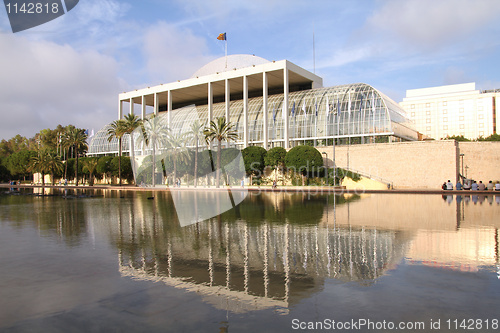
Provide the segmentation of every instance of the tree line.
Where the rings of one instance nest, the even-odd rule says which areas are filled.
[[[134,157],[134,149],[130,149],[130,156],[122,156],[122,139],[128,135],[134,148],[134,137],[132,133],[139,128],[141,134],[137,138],[153,152],[146,158],[142,168],[150,172],[137,171],[137,182],[151,182],[158,171],[154,169],[157,164],[156,158],[160,158],[163,177],[173,183],[179,178],[193,176],[195,188],[200,176],[216,171],[214,180],[217,187],[226,182],[229,176],[238,177],[237,170],[223,169],[220,165],[228,165],[241,152],[233,148],[222,149],[222,142],[238,141],[236,128],[222,116],[206,125],[198,121],[193,123],[187,133],[177,135],[169,130],[162,117],[152,117],[143,121],[134,115],[130,114],[110,124],[107,134],[109,142],[117,138],[119,150],[118,156],[87,157],[87,135],[85,130],[69,125],[65,127],[58,125],[56,129],[44,129],[29,140],[19,135],[9,140],[1,140],[0,145],[0,177],[3,182],[13,179],[31,182],[33,172],[50,175],[51,183],[68,182],[78,185],[82,176],[83,182],[93,185],[95,181],[122,184],[122,180],[126,180],[129,184],[135,180],[131,161]],[[309,146],[297,146],[288,151],[281,147],[275,147],[267,151],[263,147],[251,146],[241,150],[246,176],[250,177],[250,183],[258,185],[280,180],[284,185],[286,181],[294,185],[329,184],[338,184],[346,176],[356,180],[360,177],[341,169],[325,168],[321,154],[316,148]],[[157,157],[155,149],[162,149],[161,157]],[[214,143],[218,146],[216,152],[210,149]],[[169,175],[166,170],[174,170]],[[44,176],[40,178],[44,186]],[[266,173],[274,175],[271,179]],[[200,147],[204,147],[204,151],[199,151]]]

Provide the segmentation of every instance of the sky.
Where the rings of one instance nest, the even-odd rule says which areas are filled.
[[[22,32],[12,33],[5,7],[0,8],[0,139],[8,139],[18,134],[31,138],[42,129],[71,124],[96,131],[117,117],[118,93],[189,78],[195,71],[207,63],[224,55],[224,42],[216,40],[220,33],[227,32],[228,54],[254,54],[271,61],[286,59],[322,77],[325,86],[363,82],[371,85],[399,103],[406,96],[406,90],[458,83],[476,82],[476,89],[500,89],[500,0],[253,0],[249,1],[227,0],[80,0],[78,5],[68,13],[50,22]]]

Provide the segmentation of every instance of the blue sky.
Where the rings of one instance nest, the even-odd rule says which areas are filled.
[[[313,31],[315,36],[316,73],[323,77],[325,86],[360,82],[369,83],[399,103],[405,95],[406,90],[447,84],[476,82],[478,89],[500,88],[500,19],[500,0],[309,0],[254,0],[250,1],[148,0],[135,1],[99,0],[80,0],[79,4],[67,14],[44,25],[15,34],[11,32],[5,9],[0,7],[0,110],[2,117],[0,124],[0,139],[7,139],[18,133],[30,137],[41,129],[70,124],[97,130],[116,118],[118,93],[142,87],[184,79],[208,62],[224,55],[224,43],[216,39],[219,33],[227,32],[229,54],[254,54],[269,60],[286,59],[313,72]]]

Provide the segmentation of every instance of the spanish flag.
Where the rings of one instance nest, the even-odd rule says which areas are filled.
[[[226,37],[226,33],[220,33],[218,37],[216,38],[219,40],[227,40]]]

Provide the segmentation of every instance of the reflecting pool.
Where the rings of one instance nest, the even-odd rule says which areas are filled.
[[[203,212],[220,206],[213,193],[91,190],[67,191],[47,190],[47,196],[32,195],[31,189],[15,193],[0,188],[0,332],[283,332],[315,330],[374,331],[434,332],[470,330],[500,332],[500,253],[498,229],[500,225],[500,196],[456,196],[397,194],[374,194],[310,195],[306,193],[249,193],[242,203],[217,216],[198,223],[186,223],[185,214],[173,202],[181,203],[190,216],[204,216]],[[238,202],[237,191],[231,199]]]

